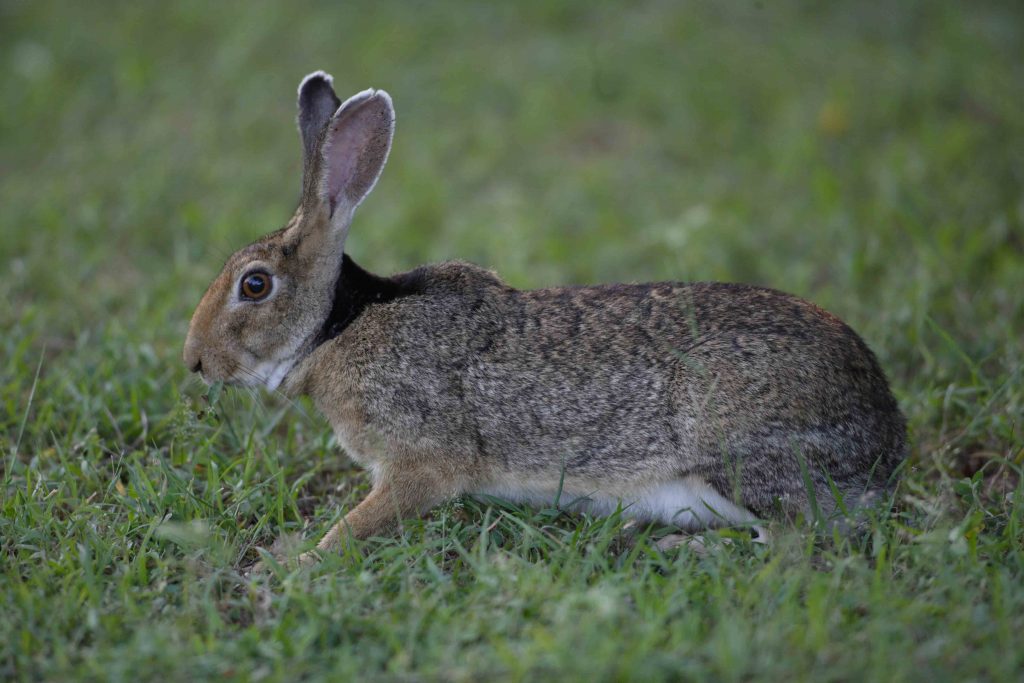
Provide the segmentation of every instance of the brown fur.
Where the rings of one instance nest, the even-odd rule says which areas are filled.
[[[477,266],[451,261],[387,278],[373,277],[341,254],[352,211],[372,187],[387,157],[394,117],[386,94],[367,90],[326,116],[336,105],[328,77],[313,75],[300,88],[300,125],[307,154],[304,202],[289,225],[233,255],[199,304],[185,346],[185,362],[209,379],[277,386],[290,395],[308,395],[329,420],[346,452],[373,473],[374,491],[322,539],[320,550],[335,550],[347,534],[364,539],[456,495],[506,492],[525,501],[564,489],[582,497],[598,491],[602,500],[638,500],[637,516],[658,519],[657,505],[675,486],[691,495],[702,490],[732,512],[726,521],[809,513],[812,498],[827,515],[839,505],[833,486],[848,507],[884,489],[905,454],[905,423],[876,359],[861,339],[839,319],[801,299],[769,289],[722,283],[667,283],[517,290]],[[275,276],[275,293],[265,303],[235,301],[238,278],[258,266]],[[705,512],[701,524],[716,524]]]

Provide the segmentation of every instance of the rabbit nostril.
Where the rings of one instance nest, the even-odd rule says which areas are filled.
[[[197,361],[193,367],[192,366],[191,371],[195,373],[199,373],[202,372],[202,365],[201,361]]]

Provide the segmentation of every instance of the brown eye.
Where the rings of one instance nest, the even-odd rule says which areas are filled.
[[[271,290],[271,281],[270,276],[262,272],[254,272],[247,275],[242,279],[240,287],[242,297],[246,299],[255,300],[260,300],[268,296]]]

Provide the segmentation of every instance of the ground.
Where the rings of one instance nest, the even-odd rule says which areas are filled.
[[[1015,2],[719,3],[429,3],[62,3],[41,1],[0,5],[0,450],[0,678],[31,680],[345,679],[440,680],[630,679],[1019,680],[1024,674],[1024,484],[1024,302],[1024,14]],[[348,250],[363,266],[384,273],[454,257],[494,268],[515,286],[669,279],[718,279],[767,285],[805,296],[847,320],[875,350],[909,419],[912,453],[891,506],[861,537],[837,538],[807,523],[777,529],[768,548],[725,533],[707,535],[716,552],[658,552],[652,529],[626,540],[620,520],[461,501],[315,568],[250,579],[241,571],[279,536],[303,548],[367,491],[366,477],[346,462],[311,405],[257,392],[208,390],[181,365],[180,351],[191,310],[229,252],[285,222],[299,193],[300,147],[294,125],[294,93],[301,76],[319,67],[332,72],[341,95],[372,86],[390,90],[399,121],[389,168],[353,225]]]

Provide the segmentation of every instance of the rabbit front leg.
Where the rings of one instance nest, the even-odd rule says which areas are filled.
[[[302,554],[299,558],[300,565],[309,565],[320,561],[326,554],[339,552],[346,540],[362,540],[387,533],[404,519],[421,515],[442,502],[456,496],[462,491],[455,483],[460,479],[456,474],[434,464],[430,465],[401,462],[388,467],[376,469],[373,488],[364,500],[351,510],[325,534],[315,550]]]

